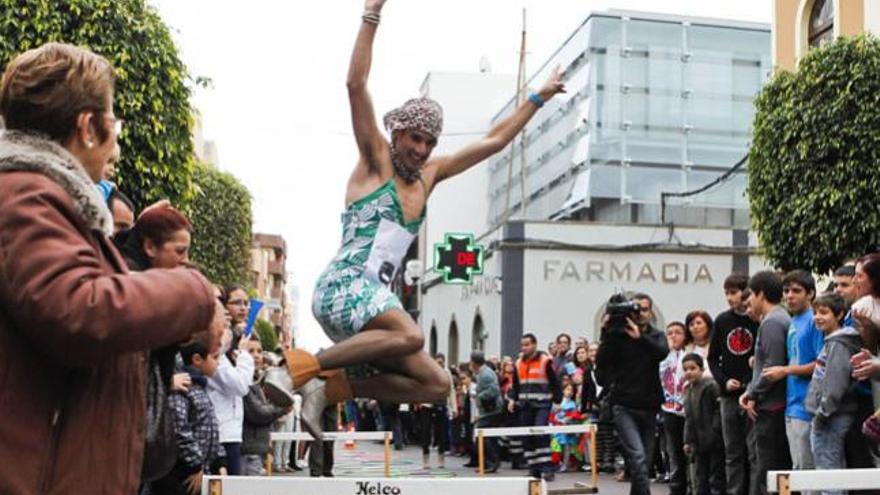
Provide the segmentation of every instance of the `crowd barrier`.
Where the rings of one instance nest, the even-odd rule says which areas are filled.
[[[205,476],[202,486],[202,495],[289,495],[293,494],[348,495],[448,495],[452,493],[458,495],[483,495],[489,493],[509,495],[547,495],[546,482],[529,478],[417,478],[341,478],[243,477]]]
[[[836,490],[869,490],[880,489],[880,469],[843,469],[839,470],[807,470],[785,471],[768,471],[767,476],[767,484],[768,492],[783,495],[789,495],[793,492]]]
[[[577,425],[551,426],[532,426],[520,427],[476,428],[474,434],[477,440],[479,470],[481,477],[485,474],[484,439],[488,437],[510,437],[557,434],[584,434],[588,435],[590,465],[591,469],[590,476],[590,484],[577,482],[572,489],[555,489],[548,492],[553,495],[574,495],[598,492],[598,470],[597,466],[595,434],[597,428],[595,424],[581,424]]]

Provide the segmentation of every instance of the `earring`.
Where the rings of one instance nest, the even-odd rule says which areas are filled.
[[[86,147],[89,149],[93,148],[94,145],[93,142],[89,141],[86,142]]]

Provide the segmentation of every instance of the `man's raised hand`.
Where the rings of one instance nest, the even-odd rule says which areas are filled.
[[[559,65],[557,65],[553,70],[547,80],[538,92],[538,94],[545,103],[559,93],[566,93],[565,85],[562,81],[563,74]]]

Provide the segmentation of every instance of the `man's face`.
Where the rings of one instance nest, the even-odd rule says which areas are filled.
[[[738,288],[726,288],[725,291],[725,296],[728,306],[732,309],[740,312],[744,309],[743,305],[744,301],[743,300],[742,291]]]
[[[652,304],[650,300],[646,299],[637,299],[636,301],[640,307],[639,321],[635,323],[637,323],[641,326],[646,326],[653,320],[654,314],[653,316]]]
[[[850,305],[858,299],[858,294],[854,282],[854,277],[843,275],[835,275],[833,279],[834,281],[834,292],[842,297],[847,304]]]
[[[532,340],[528,338],[522,338],[521,341],[521,351],[524,356],[528,357],[532,356],[535,352],[537,347],[536,343],[532,342]]]
[[[114,234],[124,230],[130,229],[134,222],[134,213],[126,206],[124,202],[117,199],[112,201],[111,212],[114,225]]]
[[[569,351],[570,347],[570,341],[568,337],[563,335],[558,337],[556,343],[556,352],[559,354],[565,354]]]
[[[754,320],[760,322],[763,318],[767,301],[763,293],[755,293],[753,292],[748,300],[748,307],[747,314]]]
[[[813,291],[809,291],[798,283],[792,282],[784,286],[783,293],[787,306],[790,312],[795,315],[800,314],[809,309],[813,295]]]
[[[437,143],[437,138],[418,130],[410,129],[396,133],[396,137],[395,146],[397,154],[397,158],[408,168],[412,170],[416,170],[422,167],[430,156]]]

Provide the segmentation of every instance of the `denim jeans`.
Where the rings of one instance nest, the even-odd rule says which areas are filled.
[[[648,461],[647,454],[653,452],[653,445],[655,433],[657,426],[656,411],[633,409],[618,405],[614,405],[612,409],[614,417],[615,426],[631,477],[630,495],[651,495],[650,486]]]
[[[243,474],[246,476],[261,476],[266,474],[263,467],[265,458],[258,455],[250,454],[242,455],[242,460]]]
[[[500,463],[500,457],[497,437],[484,437],[484,466],[486,470],[497,468]],[[476,426],[479,428],[490,428],[497,427],[500,419],[500,414],[478,419]]]
[[[721,396],[720,403],[722,430],[725,448],[726,494],[731,495],[747,495],[756,493],[757,482],[757,467],[755,431],[753,423],[739,405],[738,396]]]
[[[226,452],[227,464],[227,471],[230,476],[242,474],[241,459],[241,442],[227,442],[222,444]]]
[[[844,441],[846,434],[854,420],[854,414],[840,413],[831,416],[828,420],[822,421],[814,419],[812,425],[811,440],[816,469],[845,469]],[[843,491],[822,491],[823,495],[841,495]]]

